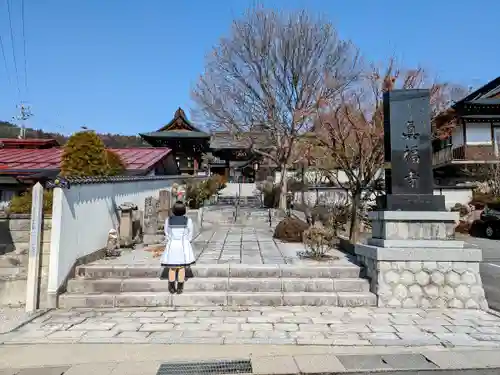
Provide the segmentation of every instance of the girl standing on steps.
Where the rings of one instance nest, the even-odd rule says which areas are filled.
[[[177,200],[172,209],[172,215],[166,219],[165,226],[166,247],[161,257],[161,266],[168,269],[168,279],[169,283],[168,288],[170,293],[182,294],[186,273],[186,267],[196,262],[191,243],[193,236],[193,223],[191,219],[185,216],[186,212],[186,205],[182,202]]]

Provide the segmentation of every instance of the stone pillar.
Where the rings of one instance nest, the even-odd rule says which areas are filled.
[[[120,247],[129,247],[134,244],[134,240],[133,211],[137,210],[137,206],[132,203],[124,203],[119,206],[120,214],[119,239]]]
[[[145,199],[144,222],[144,236],[143,241],[145,245],[155,244],[161,242],[161,234],[158,234],[159,226],[158,214],[159,212],[159,200],[153,197],[148,197]]]
[[[159,215],[158,220],[162,223],[164,222],[169,215],[170,210],[171,206],[171,192],[167,190],[161,190],[159,193]]]
[[[454,230],[458,216],[458,212],[434,211],[377,211],[368,213],[372,223],[372,237],[364,244],[356,244],[355,252],[359,260],[365,267],[367,276],[371,279],[371,292],[377,295],[379,307],[487,309],[487,304],[479,270],[479,266],[482,259],[482,249],[465,247],[463,241],[455,240]]]

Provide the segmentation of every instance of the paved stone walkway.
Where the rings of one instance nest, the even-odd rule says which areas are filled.
[[[319,262],[305,259],[298,256],[305,251],[303,243],[285,243],[272,239],[273,231],[264,228],[238,227],[232,226],[228,227],[221,227],[203,232],[192,242],[197,264],[246,264],[250,265],[263,264],[311,264],[325,265],[325,261]],[[147,264],[157,264],[158,260],[146,249],[125,250],[120,257],[111,259],[99,259],[91,264],[128,264],[132,265]],[[355,260],[349,255],[335,249],[331,250],[332,259],[329,263],[351,263]]]
[[[261,307],[241,309],[207,308],[149,308],[56,310],[38,318],[16,331],[0,336],[3,344],[38,343],[138,343],[203,344],[282,344],[348,346],[395,346],[500,347],[500,318],[483,311],[402,309],[360,308],[338,308],[326,307]]]

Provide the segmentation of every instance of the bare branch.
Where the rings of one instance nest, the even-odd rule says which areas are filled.
[[[238,137],[257,128],[267,134],[267,144],[257,143],[250,139],[251,147],[256,153],[272,160],[283,169],[292,163],[294,144],[312,126],[313,120],[319,106],[334,101],[342,91],[357,79],[359,60],[357,51],[350,42],[340,40],[332,25],[319,19],[315,19],[304,11],[288,14],[262,9],[251,9],[244,18],[234,21],[230,36],[222,39],[207,59],[205,71],[192,92],[198,114],[211,129],[229,131]]]

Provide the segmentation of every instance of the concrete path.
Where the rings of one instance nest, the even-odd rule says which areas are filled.
[[[483,311],[467,310],[399,310],[374,308],[296,307],[259,307],[242,309],[214,307],[208,308],[147,308],[55,310],[34,320],[16,331],[0,336],[3,344],[50,343],[154,343],[180,344],[271,344],[342,346],[395,347],[407,346],[466,347],[500,347],[500,318]]]
[[[348,373],[352,375],[382,374],[424,375],[438,373],[472,375],[498,375],[500,367],[500,350],[482,349],[467,350],[422,348],[378,348],[356,347],[334,348],[303,346],[276,346],[264,345],[260,346],[170,345],[143,345],[56,344],[46,345],[0,346],[0,375],[86,375],[90,374],[109,375],[122,375],[191,374],[212,373],[210,372],[189,372],[196,366],[209,364],[221,368],[223,362],[245,368],[248,372],[243,375],[257,374],[261,375],[280,374],[339,374]],[[164,371],[173,366],[177,367],[177,371]]]

